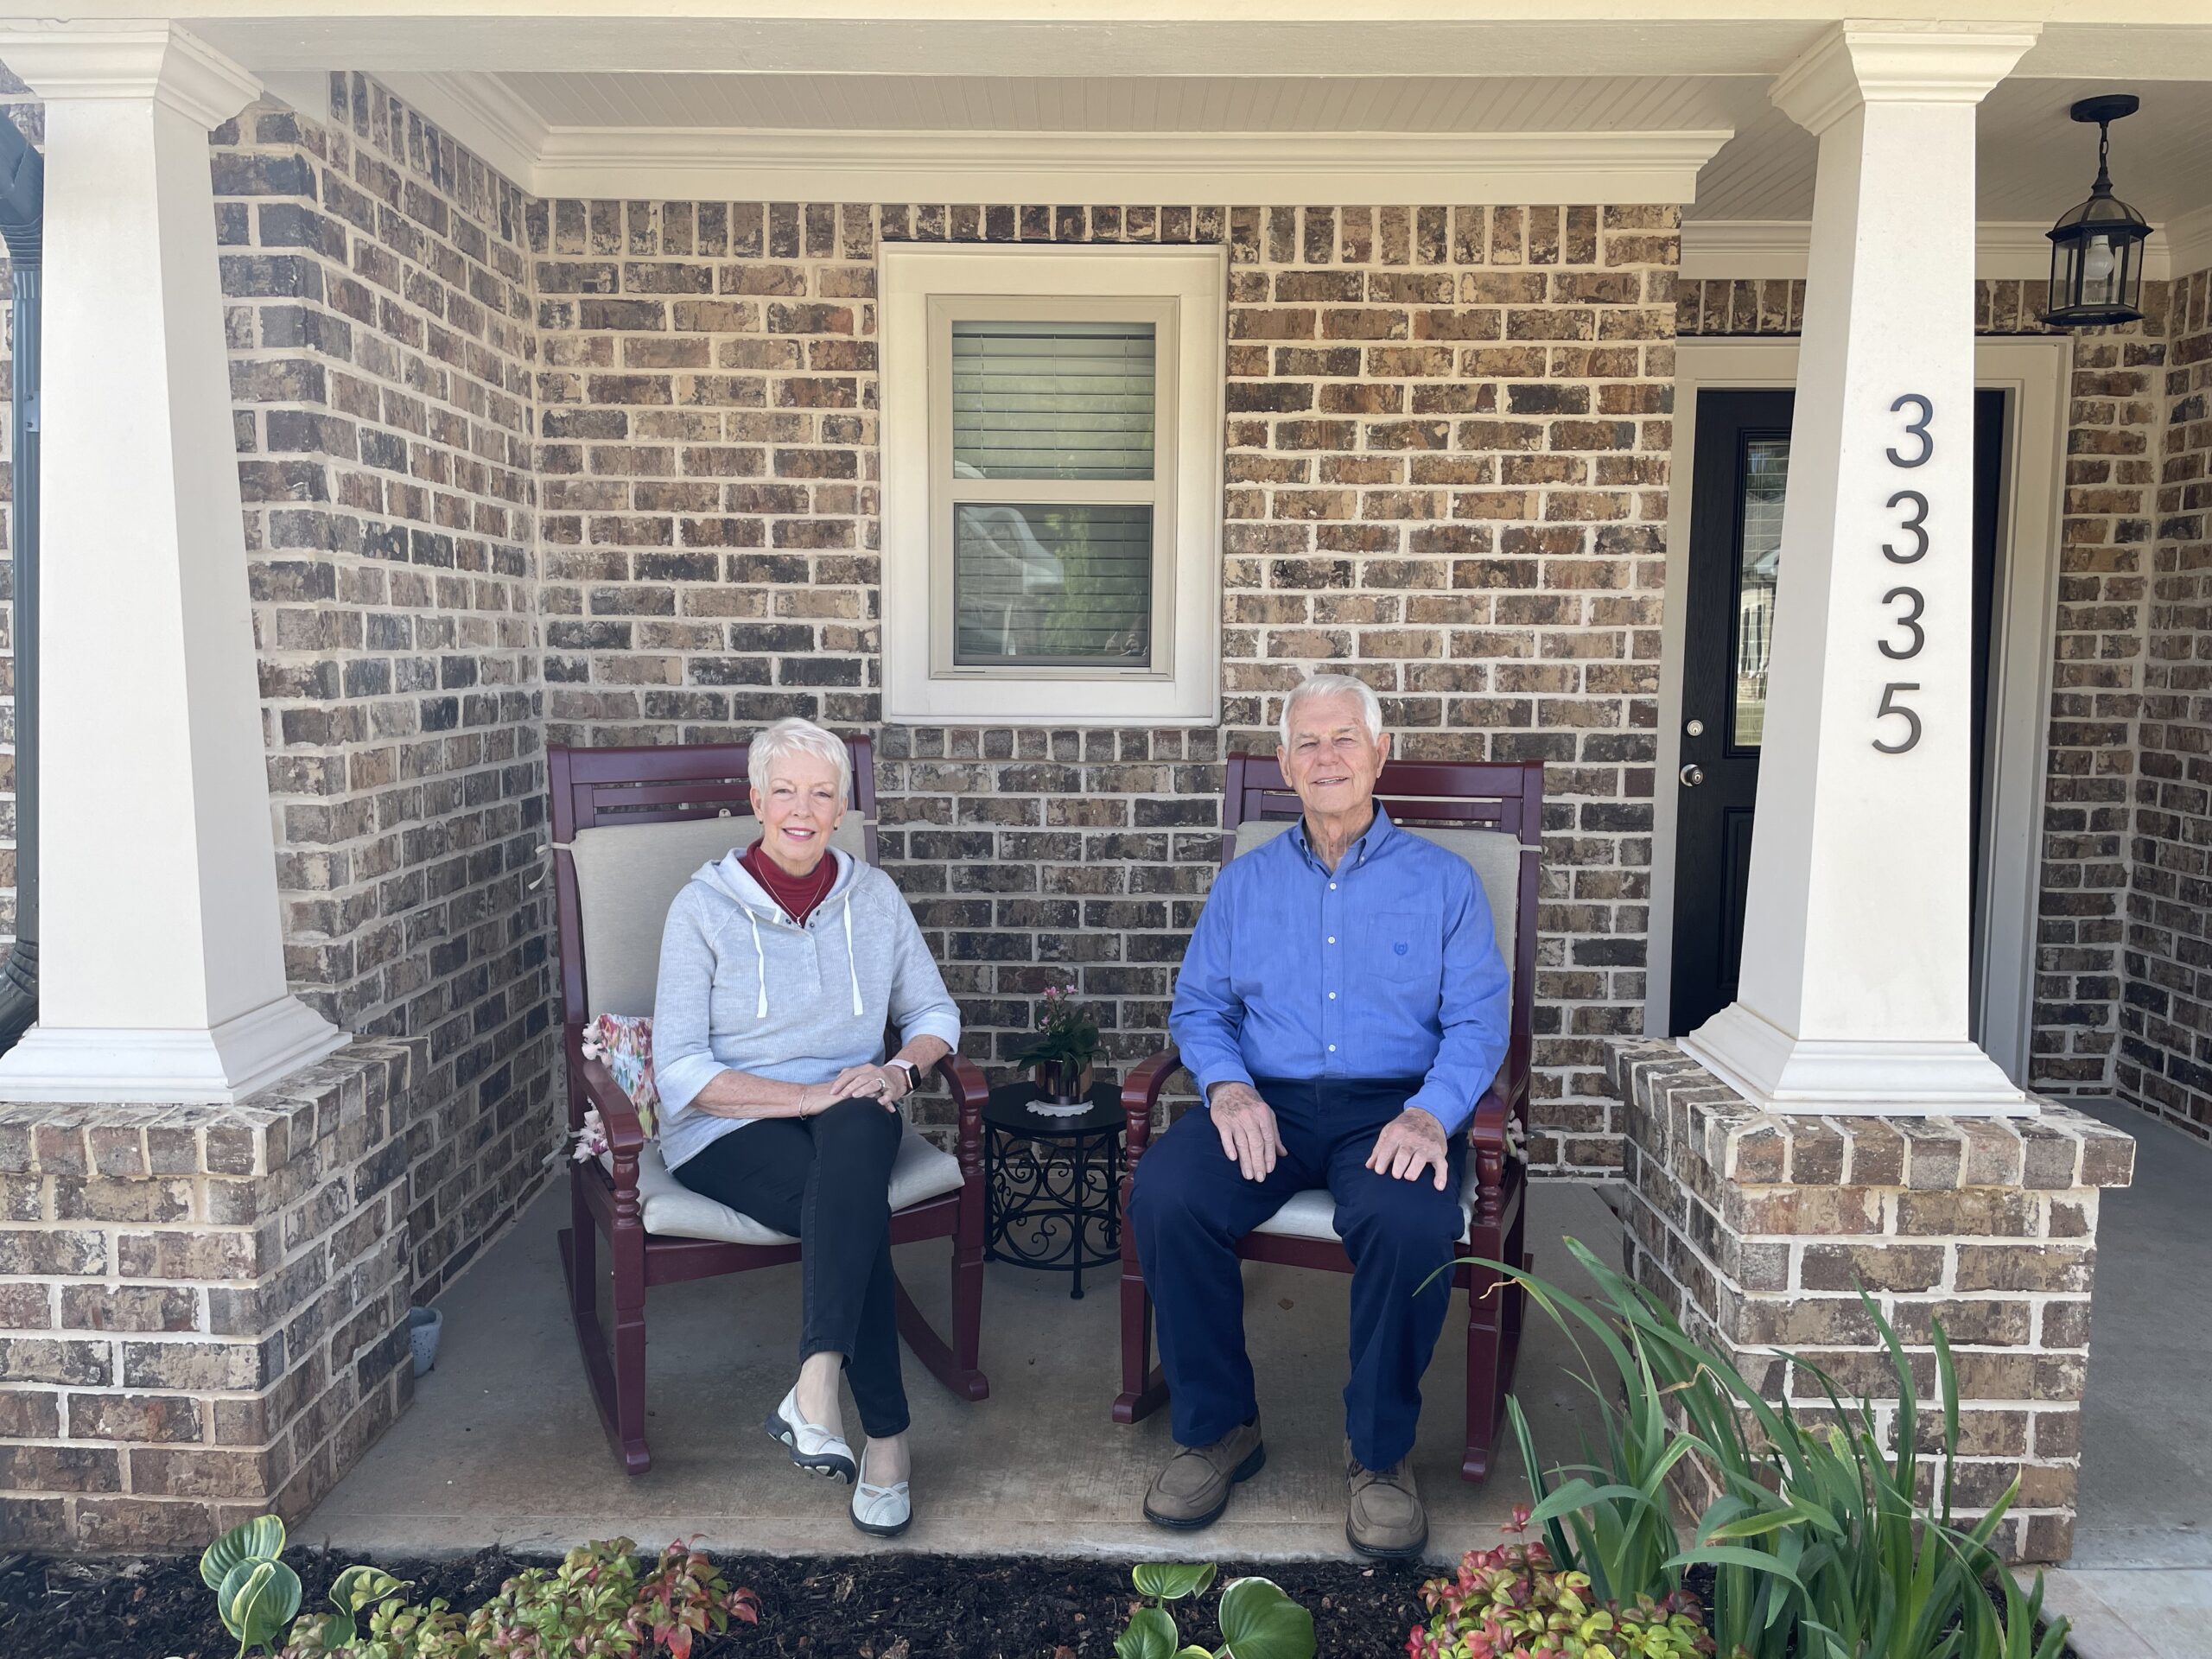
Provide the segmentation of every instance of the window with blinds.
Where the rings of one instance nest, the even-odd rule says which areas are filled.
[[[1155,613],[1161,601],[1162,444],[1157,321],[1018,307],[1025,315],[986,315],[978,305],[942,316],[942,426],[937,455],[950,602],[950,664],[957,670],[1151,671],[1155,658]]]

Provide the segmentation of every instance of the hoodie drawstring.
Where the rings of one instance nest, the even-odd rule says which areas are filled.
[[[854,955],[851,900],[849,891],[845,896],[842,907],[844,936],[848,956],[849,977],[851,988],[853,1014],[857,1018],[865,1013],[862,1000],[857,981],[857,972]]]
[[[751,903],[738,898],[737,906],[746,915],[755,953],[758,984],[755,1008],[755,1020],[766,1020],[769,1012],[766,988],[766,968],[765,949],[761,941],[760,919]],[[849,889],[839,896],[842,902],[842,929],[846,949],[852,1014],[855,1018],[864,1015],[865,1004],[858,982],[854,942],[851,893]],[[700,875],[706,876],[709,869],[702,869]]]
[[[751,929],[751,934],[756,954],[758,988],[755,1014],[756,1020],[764,1020],[767,1017],[768,1008],[766,988],[766,969],[765,954],[760,942],[759,922],[749,906],[743,906]]]

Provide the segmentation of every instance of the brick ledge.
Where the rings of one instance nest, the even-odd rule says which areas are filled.
[[[1668,1039],[1637,1038],[1608,1040],[1605,1071],[1609,1084],[1630,1111],[1648,1114],[1661,1144],[1690,1152],[1718,1176],[1744,1185],[1896,1186],[1926,1191],[2009,1186],[2038,1191],[2126,1186],[2132,1181],[2134,1139],[2059,1102],[2037,1096],[2042,1112],[2032,1118],[1894,1118],[1844,1115],[1784,1115],[1761,1110]]]

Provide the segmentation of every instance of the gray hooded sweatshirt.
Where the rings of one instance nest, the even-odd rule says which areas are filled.
[[[652,1038],[663,1157],[673,1170],[713,1141],[756,1120],[718,1116],[690,1109],[692,1101],[713,1077],[727,1068],[798,1084],[827,1082],[846,1067],[882,1060],[887,1020],[896,1025],[904,1041],[931,1034],[957,1049],[959,1015],[902,894],[885,873],[833,848],[838,874],[830,893],[802,926],[794,924],[742,865],[739,850],[701,867],[677,896],[667,917],[659,962]]]

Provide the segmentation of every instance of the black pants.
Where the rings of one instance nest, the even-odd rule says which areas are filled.
[[[905,1433],[910,1419],[901,1376],[889,1232],[888,1181],[904,1131],[900,1117],[874,1100],[852,1097],[810,1117],[761,1120],[720,1137],[672,1173],[683,1185],[801,1241],[804,1308],[800,1358],[830,1351],[841,1354],[866,1433],[879,1440]]]

